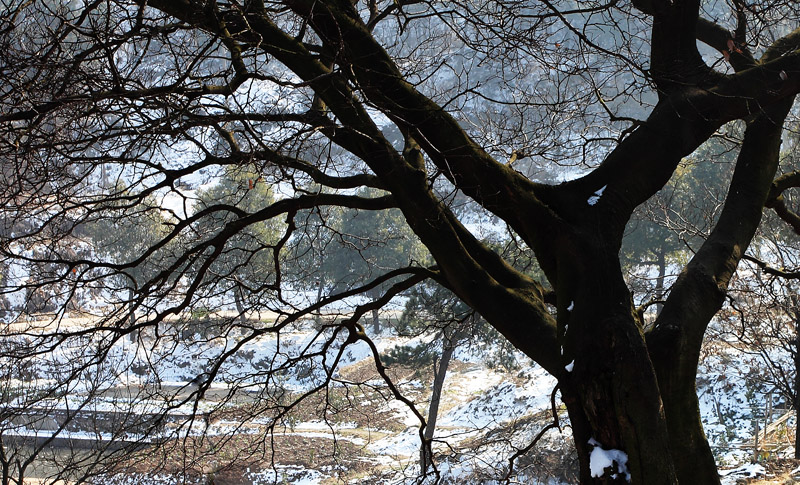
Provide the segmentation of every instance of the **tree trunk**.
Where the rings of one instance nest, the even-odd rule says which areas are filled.
[[[323,282],[323,278],[320,276],[317,283],[317,291],[315,303],[319,303],[321,301],[323,292],[324,285]],[[319,314],[319,311],[316,313]]]
[[[238,315],[238,318],[242,326],[246,325],[245,309],[244,307],[241,287],[237,285],[234,289],[234,300]]]
[[[795,390],[793,406],[795,410],[796,414],[795,423],[795,432],[794,445],[795,449],[794,456],[795,459],[800,459],[800,423],[798,420],[800,415],[797,411],[800,407],[800,400],[798,397],[797,386],[800,385],[800,378],[796,378],[795,383]],[[795,365],[797,369],[798,364],[796,360]]]
[[[663,247],[659,247],[656,260],[658,269],[658,275],[656,281],[654,297],[659,300],[656,304],[657,314],[660,314],[664,306],[662,301],[664,294],[664,284],[666,272],[666,249]]]
[[[558,376],[563,400],[567,406],[580,464],[581,484],[602,484],[629,483],[654,485],[678,483],[671,455],[666,422],[655,372],[650,360],[640,321],[616,258],[618,250],[598,237],[587,236],[582,244],[579,237],[571,237],[571,255],[562,262],[564,272],[558,286],[558,333],[562,346],[563,372]],[[599,447],[610,452],[605,454],[620,459],[602,472],[592,465],[592,457],[602,453],[592,451]]]
[[[559,381],[573,428],[573,433],[581,467],[581,484],[598,483],[677,484],[677,480],[670,452],[666,423],[653,369],[649,362],[643,340],[631,317],[625,319],[620,315],[607,317],[596,322],[596,331],[590,332],[597,344],[584,344],[565,367],[566,373]],[[619,450],[625,453],[627,460],[604,472],[602,476],[593,476],[590,457],[596,445],[606,450]]]
[[[374,310],[373,308],[371,312],[372,318],[372,326],[374,335],[376,335],[380,334],[381,328],[380,329],[379,311],[376,307]]]
[[[129,318],[129,322],[132,329],[136,323],[136,319],[134,309],[135,305],[134,301],[134,297],[135,291],[133,287],[128,287],[128,298]],[[136,342],[137,338],[137,332],[131,331],[128,335],[129,340],[132,342]]]
[[[651,358],[656,370],[660,392],[668,425],[673,461],[680,483],[719,484],[719,478],[716,462],[703,430],[696,388],[696,371],[700,356],[702,340],[691,333],[680,333],[680,324],[694,318],[704,319],[703,314],[707,312],[709,320],[721,305],[725,294],[715,285],[693,285],[694,278],[703,279],[708,275],[684,273],[671,291],[670,298],[680,301],[681,305],[667,305],[657,319],[659,330],[649,335],[647,340]]]
[[[319,277],[317,284],[317,291],[315,303],[319,303],[322,298],[324,286],[322,276]],[[322,311],[319,307],[314,313],[314,321],[319,328],[322,324]]]
[[[755,420],[754,418],[753,423],[754,445],[753,451],[752,462],[757,462],[759,458],[759,435],[760,433],[759,422],[756,414]]]
[[[0,440],[0,472],[2,476],[2,485],[8,485],[11,483],[10,476],[10,467],[8,458],[5,452],[4,444]]]
[[[443,333],[444,340],[443,345],[443,351],[437,368],[435,360],[434,363],[434,379],[431,398],[427,415],[427,421],[426,426],[423,432],[423,440],[420,452],[420,467],[423,475],[427,473],[428,468],[431,466],[433,458],[431,444],[434,435],[441,395],[447,371],[455,349],[461,337],[464,333],[462,329],[458,329],[453,336],[449,334],[446,329]]]

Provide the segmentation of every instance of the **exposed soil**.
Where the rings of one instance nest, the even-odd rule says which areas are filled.
[[[183,440],[165,444],[158,455],[132,456],[127,460],[118,462],[114,471],[128,473],[147,473],[156,468],[162,473],[183,475],[188,479],[195,479],[213,477],[214,485],[244,485],[249,482],[243,478],[248,470],[269,469],[272,463],[309,469],[324,470],[333,477],[343,479],[362,474],[375,466],[368,458],[368,454],[363,447],[347,440],[293,435],[278,435],[266,438],[259,436],[237,435],[226,439]]]

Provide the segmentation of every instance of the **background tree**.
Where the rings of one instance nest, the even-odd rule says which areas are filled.
[[[337,215],[332,228],[335,232],[334,243],[327,247],[320,268],[327,282],[328,292],[341,292],[368,281],[393,268],[416,264],[424,259],[418,245],[418,241],[403,220],[401,211],[395,209],[380,212],[372,211],[342,210]],[[387,285],[379,285],[365,291],[364,294],[373,301],[378,300],[386,290]],[[378,334],[381,330],[378,308],[371,310],[372,332]],[[361,190],[356,194],[366,198],[380,196],[376,190]]]
[[[119,194],[122,200],[118,199],[117,206],[104,211],[101,217],[86,223],[80,230],[88,239],[90,246],[95,253],[112,264],[121,265],[124,269],[104,283],[103,288],[112,293],[106,297],[110,303],[117,299],[130,305],[130,322],[136,322],[134,313],[136,294],[145,283],[157,273],[164,262],[156,257],[140,260],[142,253],[156,243],[168,233],[163,214],[154,208],[160,207],[152,200],[146,201],[143,207],[137,206],[132,207],[124,203],[125,191],[120,189]],[[127,296],[120,298],[114,294],[118,291],[127,292]],[[135,265],[129,264],[136,261]]]
[[[275,285],[268,275],[275,274],[275,246],[279,238],[279,228],[276,223],[262,222],[245,228],[229,239],[223,252],[215,263],[206,269],[212,292],[222,295],[226,290],[231,292],[240,321],[245,325],[248,295],[261,293],[260,285]],[[274,200],[271,188],[263,182],[254,167],[227,167],[220,175],[218,183],[196,193],[197,201],[193,208],[196,213],[209,213],[196,226],[197,235],[202,238],[212,237],[225,229],[226,225],[235,221],[237,212],[255,212],[272,204]]]
[[[280,255],[298,228],[300,211],[334,207],[363,211],[397,210],[436,262],[435,266],[397,265],[352,288],[305,305],[290,301],[279,267],[258,286],[260,307],[276,312],[277,321],[256,325],[239,338],[221,331],[219,351],[209,353],[195,398],[224,376],[250,384],[267,383],[251,413],[279,422],[290,409],[317,392],[327,392],[346,348],[361,342],[375,351],[377,368],[397,398],[409,404],[391,383],[359,318],[428,278],[451,290],[515,346],[555,376],[569,415],[583,483],[718,483],[714,460],[700,424],[695,380],[702,341],[767,207],[800,228],[781,194],[799,185],[794,175],[775,180],[783,131],[800,84],[800,8],[793,2],[720,2],[649,0],[576,6],[572,1],[435,3],[333,0],[262,2],[172,0],[116,1],[87,4],[15,3],[4,7],[0,56],[0,125],[5,177],[0,195],[1,219],[29,224],[2,242],[3,259],[48,264],[48,275],[33,284],[43,292],[65,282],[77,289],[135,267],[174,241],[181,244],[143,286],[135,325],[109,314],[81,330],[22,332],[59,348],[86,334],[98,335],[98,346],[111,350],[121,336],[148,326],[157,330],[212,298],[211,271],[240,232],[271,219],[287,221],[272,251]],[[716,224],[674,282],[657,319],[645,331],[618,258],[625,229],[634,211],[664,187],[683,161],[726,125],[738,119],[745,127],[732,178]],[[153,212],[148,199],[193,201],[175,187],[221,167],[256,165],[269,186],[287,189],[272,203],[254,211],[219,208],[236,216],[219,231],[195,233],[217,210],[188,213],[174,209],[168,232],[133,261],[120,264],[68,252],[48,242],[66,240],[83,222],[115,208],[91,182],[107,175],[125,183],[128,204]],[[228,368],[237,351],[265,336],[277,339],[309,314],[380,286],[384,293],[324,326],[300,355],[277,352],[267,368],[243,377]],[[517,240],[533,250],[546,282],[519,271],[479,237],[457,209],[461,194],[509,227]],[[301,366],[311,370],[306,390],[286,403],[276,394],[276,379]],[[617,459],[601,473],[590,465],[598,446]],[[3,353],[11,363],[37,345]],[[302,189],[314,183],[327,188],[314,194]],[[88,365],[101,365],[104,353],[97,352]],[[362,188],[379,189],[383,195],[361,195]],[[26,249],[45,245],[49,251],[29,253]]]
[[[635,211],[627,227],[620,259],[629,274],[628,278],[636,301],[641,301],[645,310],[654,304],[656,311],[653,318],[661,311],[664,299],[676,276],[674,269],[679,270],[708,237],[718,218],[723,204],[735,161],[734,154],[738,146],[735,134],[727,132],[724,136],[714,137],[701,147],[690,157],[684,159],[666,186]],[[729,130],[735,132],[735,127],[727,126]]]
[[[377,212],[334,207],[324,210],[305,211],[298,216],[304,221],[303,227],[293,236],[284,266],[289,269],[290,276],[299,291],[306,292],[311,289],[310,282],[316,282],[316,303],[326,296],[347,292],[362,285],[396,267],[414,264],[425,259],[424,251],[413,233],[403,221],[401,212],[396,209]],[[364,291],[365,297],[374,301],[380,298],[388,287],[388,283],[375,286]],[[380,333],[379,305],[371,310],[371,326],[374,334]],[[361,189],[355,195],[366,198],[381,196],[381,192],[374,189]]]
[[[429,283],[419,285],[409,292],[409,297],[398,325],[400,334],[422,334],[433,329],[436,333],[430,343],[423,343],[412,346],[393,346],[383,358],[383,362],[387,365],[399,364],[417,367],[426,367],[432,364],[433,374],[430,400],[425,418],[425,427],[421,430],[422,440],[420,454],[420,468],[425,474],[433,464],[433,453],[432,446],[447,372],[457,348],[472,344],[490,347],[497,344],[496,352],[484,356],[491,365],[500,365],[510,370],[517,366],[512,348],[504,348],[504,340],[484,321],[449,291],[438,285]]]

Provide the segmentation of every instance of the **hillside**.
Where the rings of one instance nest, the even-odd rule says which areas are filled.
[[[196,377],[208,372],[205,364],[233,346],[237,339],[205,339],[198,333],[178,343],[161,343],[143,335],[138,346],[123,341],[109,354],[102,383],[76,382],[69,397],[41,400],[38,407],[57,417],[58,411],[92,404],[92,426],[75,425],[56,434],[62,438],[148,444],[147,448],[123,455],[114,466],[91,479],[94,484],[157,483],[242,483],[413,483],[418,475],[420,421],[408,406],[392,397],[392,392],[376,371],[371,350],[364,342],[346,347],[328,388],[301,400],[282,415],[268,415],[282,408],[264,404],[271,398],[291,403],[325,380],[325,366],[299,365],[289,369],[279,377],[265,374],[265,382],[258,382],[259,371],[297,353],[320,346],[318,326],[311,319],[277,340],[269,335],[250,341],[235,350],[212,382],[199,392]],[[540,440],[514,460],[514,477],[527,483],[576,483],[576,464],[572,452],[568,419],[558,394],[552,402],[555,380],[520,354],[515,356],[513,369],[496,365],[498,348],[471,341],[458,348],[448,370],[436,430],[434,451],[441,483],[490,483],[506,475],[510,456],[528,447],[541,432]],[[718,342],[708,343],[698,380],[704,425],[728,484],[766,472],[762,467],[740,467],[752,459],[753,415],[764,421],[765,387],[757,382],[758,362],[739,347]],[[433,382],[432,361],[419,366],[392,364],[387,372],[398,389],[425,416]],[[166,412],[168,422],[153,437],[119,436],[95,423],[102,413],[142,416]],[[382,355],[397,347],[424,344],[425,337],[395,337],[386,332],[373,340]],[[767,464],[792,451],[789,444],[794,424],[793,416],[769,437],[781,436],[785,446],[760,457]],[[53,426],[35,420],[18,424],[12,433],[43,436],[53,433]],[[70,357],[62,354],[49,363],[43,357],[27,387],[34,388],[38,379],[52,378],[49,369]],[[558,426],[553,425],[553,402],[559,415]],[[44,476],[47,467],[39,467],[37,474]],[[150,446],[161,443],[158,454]]]

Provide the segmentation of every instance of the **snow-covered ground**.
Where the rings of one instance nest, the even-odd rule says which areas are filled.
[[[64,381],[65,369],[78,369],[92,360],[91,340],[76,340],[32,362],[29,370],[36,378],[6,380],[5,385],[16,390],[9,406],[31,406],[54,418],[79,408],[96,415],[167,416],[166,425],[121,435],[106,429],[83,430],[68,426],[57,432],[58,438],[109,441],[122,439],[147,443],[201,438],[211,440],[235,436],[264,437],[280,449],[238,471],[245,483],[326,483],[330,481],[390,483],[411,483],[419,475],[420,415],[427,415],[433,372],[429,364],[420,369],[389,366],[393,381],[414,407],[392,397],[392,391],[375,371],[372,350],[365,342],[350,343],[345,336],[320,330],[311,321],[283,330],[279,336],[268,331],[256,338],[172,339],[143,336],[137,344],[124,339],[114,344],[101,365],[91,365]],[[556,380],[521,355],[516,358],[521,367],[511,370],[491,366],[486,356],[500,349],[476,345],[459,348],[447,374],[434,439],[437,472],[443,483],[491,483],[507,474],[509,457],[530,443],[543,428],[553,422],[551,400]],[[733,346],[716,343],[705,351],[697,384],[703,423],[724,475],[722,483],[731,484],[743,477],[764,474],[763,467],[747,464],[752,456],[753,416],[762,408],[767,389],[752,378],[757,362]],[[534,449],[514,462],[516,478],[527,483],[574,483],[574,462],[571,458],[571,436],[563,406],[556,396],[561,427],[548,430]],[[175,476],[155,467],[150,474],[133,469],[126,473],[106,474],[94,480],[94,484],[177,483]],[[52,436],[58,425],[33,415],[27,420],[16,420],[12,431],[19,436]],[[402,338],[386,334],[374,336],[375,346],[381,354],[397,346],[430,342],[430,336]],[[597,448],[597,470],[616,461],[619,473],[626,473],[622,451]],[[328,377],[332,379],[316,402],[310,397],[294,409],[278,414],[280,404],[324,385]],[[59,384],[64,395],[41,397],[38,392]],[[321,459],[322,455],[340,453],[333,462]],[[225,352],[229,354],[223,365],[214,365]]]

